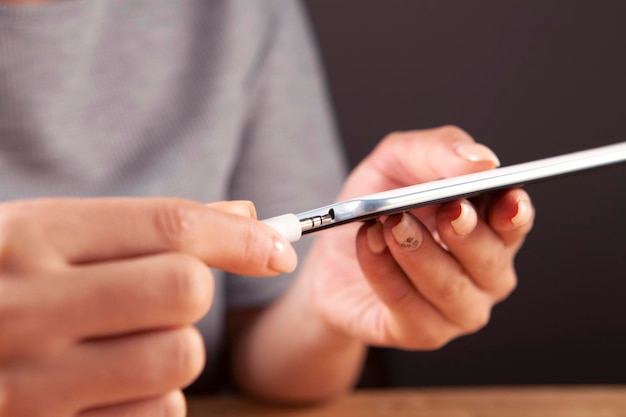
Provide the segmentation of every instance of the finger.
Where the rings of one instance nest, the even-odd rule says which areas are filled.
[[[186,402],[181,390],[176,390],[164,395],[151,398],[145,399],[88,410],[78,413],[76,417],[153,417],[157,416],[162,417],[184,417],[186,414]]]
[[[67,352],[55,371],[63,373],[68,386],[73,387],[70,393],[63,394],[72,396],[80,409],[103,407],[112,404],[117,404],[155,396],[185,387],[199,375],[204,365],[204,348],[201,335],[193,328],[188,327],[178,329],[140,334],[113,339],[107,339],[78,344]],[[60,377],[53,372],[47,375],[49,383]]]
[[[458,329],[423,297],[393,258],[387,247],[381,223],[373,222],[361,227],[357,236],[357,254],[361,268],[370,287],[377,297],[386,307],[383,317],[384,325],[378,326],[377,331],[367,342],[376,345],[391,345],[408,349],[434,349],[440,347],[458,333]]]
[[[27,201],[14,204],[11,216],[21,218],[24,229],[19,233],[30,238],[25,244],[43,242],[68,262],[77,264],[175,251],[184,252],[200,258],[210,266],[248,275],[264,276],[294,270],[296,262],[296,254],[292,247],[272,229],[252,219],[189,201],[172,199],[111,199],[71,200],[73,199]],[[25,259],[33,262],[26,251]]]
[[[204,364],[204,348],[201,335],[193,327],[188,327],[87,342],[47,352],[33,360],[20,361],[14,359],[2,372],[3,408],[7,415],[41,415],[41,404],[31,399],[36,398],[45,404],[49,415],[73,415],[82,410],[93,409],[159,396],[187,385],[198,375]]]
[[[503,241],[506,247],[511,248],[514,252],[519,249],[533,226],[535,215],[535,210],[528,194],[523,189],[513,189],[502,193],[495,197],[488,208],[488,215],[489,223]]]
[[[476,143],[472,137],[460,128],[453,126],[446,126],[438,128],[389,134],[355,170],[348,180],[347,190],[359,190],[360,195],[412,184],[420,183],[494,168],[500,164],[496,155],[486,146]],[[348,199],[356,195],[341,194],[340,199]],[[353,178],[359,182],[358,186],[350,184]]]
[[[485,325],[488,320],[491,301],[470,279],[454,257],[437,244],[427,230],[415,217],[408,213],[392,216],[384,224],[385,239],[395,260],[409,278],[418,291],[451,322],[457,324],[462,330],[473,331]]]
[[[513,251],[507,247],[500,237],[477,213],[473,205],[466,200],[461,200],[443,204],[436,215],[439,235],[445,245],[477,287],[492,295],[498,300],[503,298],[515,288],[517,280],[513,264]]]
[[[172,326],[188,325],[203,317],[211,306],[213,295],[213,280],[209,268],[197,259],[180,253],[169,253],[160,255],[115,262],[74,267],[49,279],[11,281],[6,285],[7,299],[0,304],[5,306],[5,312],[12,311],[3,327],[3,338],[7,338],[14,349],[20,349],[31,344],[40,345],[42,340],[76,340],[94,337],[100,337]],[[7,343],[0,351],[9,347]]]

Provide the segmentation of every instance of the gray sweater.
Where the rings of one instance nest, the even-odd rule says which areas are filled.
[[[49,196],[175,196],[205,202],[230,199],[249,199],[255,201],[260,217],[304,210],[332,202],[343,179],[343,163],[310,29],[300,4],[291,0],[69,0],[33,5],[0,4],[0,200],[8,200]],[[229,308],[250,308],[267,304],[281,294],[291,278],[259,279],[227,275],[216,270],[215,300],[210,312],[198,325],[204,334],[207,348],[207,367],[204,378],[212,379],[221,356],[224,313]],[[304,251],[308,238],[297,249]]]

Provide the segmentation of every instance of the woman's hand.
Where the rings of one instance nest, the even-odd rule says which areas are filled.
[[[212,277],[206,265],[239,273],[268,276],[294,269],[296,261],[294,250],[269,228],[255,221],[251,204],[242,202],[220,203],[209,206],[174,199],[113,199],[79,200],[60,199],[13,202],[0,205],[0,416],[15,417],[83,417],[185,415],[185,405],[180,389],[196,377],[204,365],[204,349],[201,337],[191,324],[207,313],[212,301]]]
[[[507,296],[517,286],[513,259],[533,224],[534,210],[527,194],[518,188],[500,193],[476,206],[466,199],[421,209],[361,225],[343,226],[321,233],[304,270],[306,289],[311,306],[329,327],[368,344],[409,349],[434,349],[461,335],[478,330],[487,323],[493,305]],[[493,168],[499,163],[495,155],[487,148],[474,142],[468,134],[455,127],[391,134],[351,173],[339,200],[390,189]]]

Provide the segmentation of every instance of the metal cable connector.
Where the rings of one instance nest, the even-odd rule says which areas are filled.
[[[330,211],[328,214],[321,216],[315,216],[303,219],[300,219],[300,223],[302,232],[305,232],[323,225],[326,225],[331,223],[334,217]]]

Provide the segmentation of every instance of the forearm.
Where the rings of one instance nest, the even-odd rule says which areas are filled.
[[[233,366],[236,380],[241,388],[249,394],[268,401],[289,402],[302,402],[319,401],[340,395],[350,390],[354,385],[359,375],[365,354],[365,347],[361,342],[351,338],[325,324],[314,312],[307,284],[313,277],[302,276],[324,272],[309,265],[298,278],[288,293],[279,301],[260,315],[239,337],[235,351]]]

